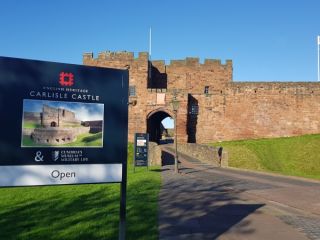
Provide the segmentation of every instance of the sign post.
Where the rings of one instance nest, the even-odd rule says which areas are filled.
[[[135,133],[134,142],[134,162],[133,160],[134,168],[134,173],[135,171],[135,167],[138,166],[136,167],[146,166],[148,170],[148,152],[149,138],[149,134],[147,133]]]
[[[126,183],[128,119],[128,70],[111,69],[59,63],[4,57],[0,57],[0,110],[1,114],[0,123],[2,127],[0,138],[0,187],[75,184],[98,183],[121,183],[120,222],[121,227],[125,227],[126,191]],[[124,237],[125,229],[120,229],[120,235]]]

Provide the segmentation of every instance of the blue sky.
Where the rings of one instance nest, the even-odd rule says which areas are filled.
[[[148,51],[148,43],[149,27],[152,26],[152,59],[162,59],[168,61],[172,59],[182,59],[187,56],[205,58],[212,58],[224,60],[232,58],[234,66],[234,81],[317,81],[317,47],[316,38],[320,33],[320,0],[267,0],[263,1],[249,0],[231,0],[227,1],[203,0],[192,1],[172,0],[151,1],[143,0],[132,1],[82,0],[30,0],[26,1],[18,0],[0,0],[0,55],[15,57],[81,64],[83,52],[92,52],[96,54],[101,51],[107,50]]]

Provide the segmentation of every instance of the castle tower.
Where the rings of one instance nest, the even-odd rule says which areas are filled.
[[[232,77],[232,62],[228,61],[224,66],[219,60],[205,60],[204,64],[201,65],[198,58],[187,58],[184,60],[174,60],[167,66],[164,61],[148,61],[148,53],[144,52],[140,53],[137,58],[134,58],[134,54],[130,52],[103,52],[98,54],[98,58],[93,58],[93,53],[85,53],[83,56],[83,65],[125,69],[129,68],[129,101],[136,103],[129,106],[129,141],[133,141],[133,136],[135,132],[148,132],[150,136],[150,141],[159,141],[161,134],[161,121],[167,117],[174,118],[171,102],[175,95],[180,104],[177,116],[177,134],[179,142],[192,142],[196,141],[196,122],[194,116],[198,114],[193,110],[198,106],[194,105],[198,95],[204,95],[208,96],[224,88],[225,84],[231,81]]]

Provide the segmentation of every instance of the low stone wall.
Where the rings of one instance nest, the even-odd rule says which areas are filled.
[[[90,127],[86,127],[80,126],[82,127],[72,128],[53,128],[56,129],[68,129],[72,131],[77,135],[87,133],[89,133],[90,129]],[[34,128],[23,128],[23,135],[26,136],[31,136],[32,134],[35,130]],[[50,129],[50,127],[46,128],[42,128],[45,129]]]
[[[45,128],[36,128],[31,135],[31,138],[37,143],[42,144],[59,145],[72,142],[75,141],[77,136],[81,134],[88,133],[90,129],[89,127],[75,127],[71,128],[53,127],[47,127]]]
[[[210,146],[206,145],[201,145],[192,143],[189,143],[185,144],[178,144],[178,151],[182,153],[197,159],[203,162],[211,164],[214,166],[228,167],[228,153],[224,150],[222,151],[221,156],[221,162],[219,155],[218,150],[219,152],[219,147]],[[149,165],[154,166],[156,165],[161,166],[162,162],[162,150],[158,144],[154,142],[149,142],[149,153],[148,157]],[[170,148],[173,149],[174,145],[171,145]]]
[[[197,159],[203,162],[211,164],[215,166],[221,166],[223,167],[228,166],[228,157],[227,152],[223,151],[222,150],[221,157],[221,163],[220,161],[219,152],[218,154],[219,147],[210,146],[191,143],[186,143],[188,144],[178,144],[178,151],[184,154],[188,155]]]
[[[161,166],[161,156],[162,152],[160,146],[155,142],[149,142],[148,149],[149,147],[149,153],[148,157],[149,165],[154,166],[156,165]]]
[[[228,167],[228,152],[227,151],[223,151],[222,153],[221,166],[222,167]]]
[[[77,135],[82,134],[89,133],[90,131],[90,127],[86,127],[82,126],[81,127],[69,128],[69,129],[74,131]]]
[[[75,140],[76,136],[75,132],[71,129],[67,128],[46,127],[48,128],[36,128],[33,133],[31,137],[36,143],[41,144],[59,145],[61,144],[73,142]]]

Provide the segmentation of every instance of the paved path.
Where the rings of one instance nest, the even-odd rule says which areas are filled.
[[[160,240],[199,239],[235,239],[239,240],[244,239],[248,240],[253,239],[288,239],[293,240],[302,239],[320,240],[320,182],[312,181],[306,181],[296,178],[284,177],[230,169],[216,168],[192,158],[182,155],[181,162],[181,174],[174,174],[172,165],[164,165],[162,169],[162,188],[160,194],[159,206],[160,210],[159,219]],[[165,149],[168,153],[163,154],[167,163],[172,164],[172,156],[169,149]]]

